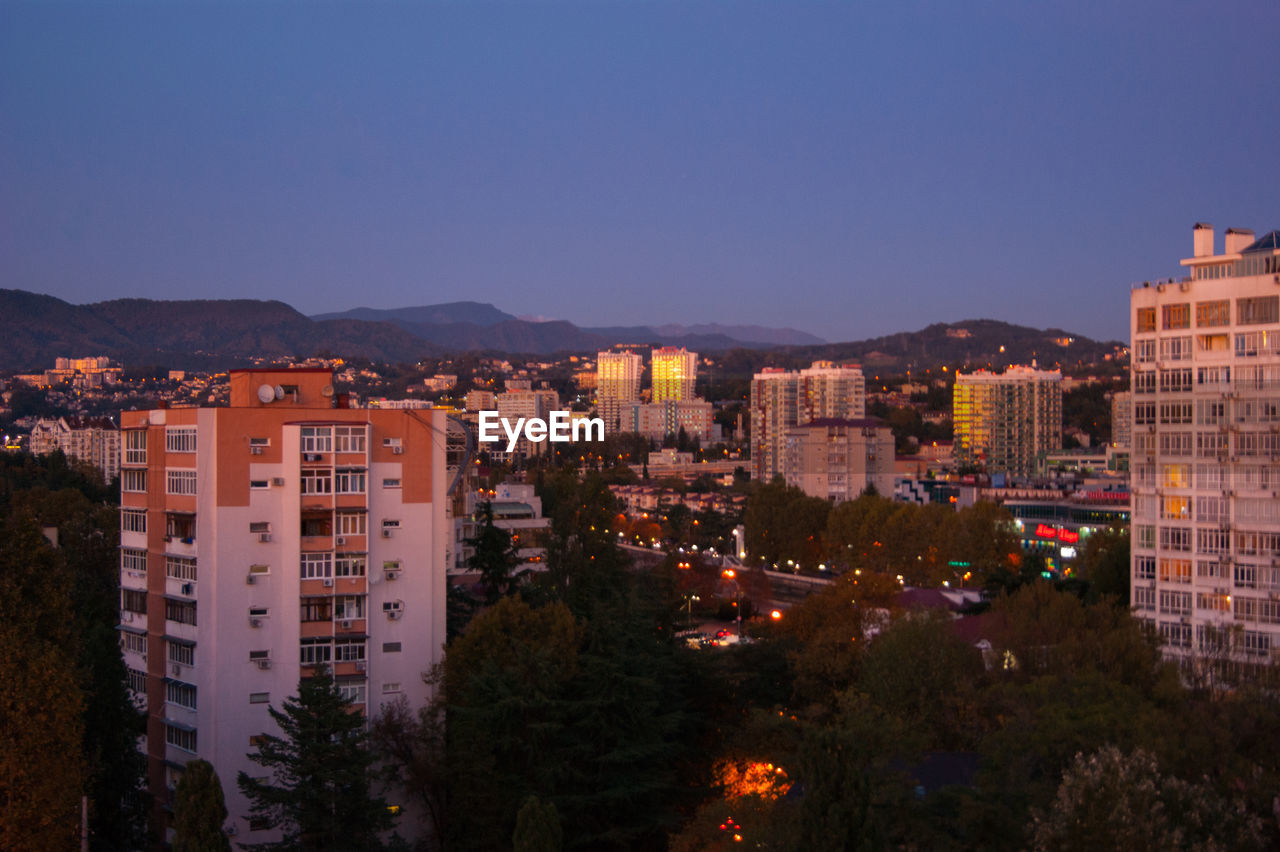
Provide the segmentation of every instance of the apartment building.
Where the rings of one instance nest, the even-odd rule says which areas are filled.
[[[612,434],[627,428],[627,422],[630,418],[630,406],[640,400],[640,387],[643,365],[641,356],[629,350],[619,351],[599,351],[597,358],[597,385],[596,389],[597,413],[603,419],[607,433]]]
[[[1131,290],[1132,391],[1132,604],[1136,615],[1157,625],[1171,656],[1228,654],[1238,660],[1270,661],[1280,642],[1280,231],[1256,239],[1248,229],[1228,229],[1221,254],[1216,252],[1213,226],[1198,223],[1193,230],[1193,256],[1181,261],[1188,274],[1177,281],[1145,282]]]
[[[691,352],[682,347],[664,347],[653,349],[651,355],[651,370],[652,402],[657,404],[669,401],[687,401],[694,400],[698,357],[697,352]]]
[[[236,842],[260,842],[274,838],[247,819],[247,803],[230,781],[240,771],[261,772],[246,756],[261,732],[278,733],[266,710],[296,693],[298,683],[323,663],[331,668],[343,693],[364,713],[374,716],[382,703],[403,696],[415,707],[430,699],[425,676],[441,657],[445,634],[445,552],[453,531],[446,518],[445,412],[439,411],[352,409],[332,389],[330,371],[322,369],[232,371],[230,407],[162,409],[122,413],[121,639],[131,687],[148,720],[144,747],[149,759],[149,783],[161,822],[185,762],[197,756],[210,761],[222,777]]]
[[[865,378],[857,365],[836,365],[826,361],[819,361],[802,371],[789,371],[778,368],[766,368],[753,376],[751,388],[751,468],[753,478],[766,482],[783,473],[786,433],[790,428],[820,419],[858,419],[865,416]]]
[[[821,418],[787,429],[784,460],[784,474],[787,484],[798,487],[808,495],[838,502],[855,499],[871,486],[882,496],[891,496],[894,491],[894,437],[890,428],[877,419],[843,419]]]
[[[1048,371],[1025,366],[1010,366],[1002,374],[979,370],[969,374],[957,373],[953,396],[954,453],[957,466],[978,468],[990,473],[1028,475],[1038,472],[1045,453],[1062,448],[1062,375],[1058,370]]]
[[[29,449],[35,455],[46,455],[58,450],[62,451],[66,457],[92,466],[99,470],[105,482],[109,483],[119,474],[120,444],[120,431],[117,425],[108,418],[65,416],[55,419],[39,419],[32,428],[29,441]]]

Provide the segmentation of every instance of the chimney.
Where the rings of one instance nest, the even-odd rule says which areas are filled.
[[[1225,233],[1225,238],[1224,253],[1229,254],[1235,254],[1240,252],[1255,241],[1255,234],[1251,229],[1241,228],[1228,228]]]
[[[1201,257],[1214,256],[1214,242],[1215,236],[1213,226],[1207,223],[1197,223],[1193,228],[1193,257]]]

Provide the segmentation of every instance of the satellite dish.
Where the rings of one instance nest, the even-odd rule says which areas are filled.
[[[328,398],[334,396],[334,387],[330,384],[326,384],[321,391],[322,396]]]
[[[283,386],[279,385],[276,385],[273,392],[275,400],[283,400],[285,393]]]
[[[269,384],[264,384],[259,387],[257,394],[260,401],[265,404],[274,401],[276,398],[276,392]]]

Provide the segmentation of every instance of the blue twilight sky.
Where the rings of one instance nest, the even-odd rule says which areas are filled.
[[[359,2],[0,2],[0,286],[47,293],[78,303],[125,296],[279,298],[306,313],[469,299],[492,302],[507,311],[594,324],[713,322],[788,325],[841,341],[979,316],[1122,338],[1130,282],[1178,274],[1197,219],[1225,227],[1280,228],[1280,101],[1280,3],[1273,2],[782,2]]]

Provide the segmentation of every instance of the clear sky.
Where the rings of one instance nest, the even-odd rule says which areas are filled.
[[[279,298],[307,313],[470,299],[586,325],[705,322],[789,325],[840,341],[980,316],[1123,338],[1130,283],[1179,274],[1197,220],[1225,227],[1280,228],[1280,2],[829,2],[519,2],[378,3],[0,2],[0,286],[47,293],[78,303],[125,296]]]

